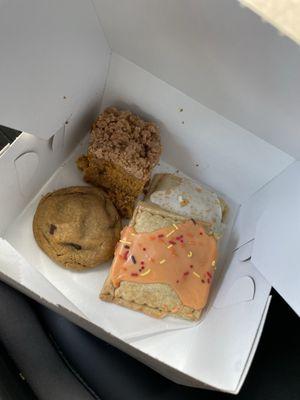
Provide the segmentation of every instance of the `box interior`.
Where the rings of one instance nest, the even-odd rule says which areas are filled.
[[[300,60],[299,50],[287,39],[278,36],[271,26],[262,23],[252,12],[240,8],[237,2],[198,2],[189,0],[184,4],[178,0],[170,2],[124,0],[114,8],[111,1],[101,0],[86,2],[63,0],[59,3],[39,5],[29,0],[26,6],[14,1],[1,5],[0,22],[0,37],[10,37],[10,43],[0,42],[4,62],[0,68],[0,123],[26,131],[0,157],[1,192],[0,197],[1,267],[1,272],[47,299],[51,304],[60,305],[120,338],[148,356],[148,364],[166,374],[163,364],[183,373],[175,380],[196,386],[204,384],[217,389],[235,393],[241,385],[258,342],[267,309],[270,286],[250,260],[257,222],[268,203],[256,200],[277,177],[292,166],[299,155],[300,141],[295,134],[298,121],[299,83],[293,79]],[[231,213],[221,255],[219,274],[208,312],[202,322],[191,329],[178,329],[162,324],[157,335],[133,337],[120,331],[128,315],[143,323],[145,317],[109,304],[100,304],[96,296],[107,272],[107,267],[82,274],[61,270],[39,251],[33,240],[31,229],[32,218],[39,196],[49,190],[74,184],[84,184],[73,160],[85,149],[86,141],[82,140],[99,111],[112,104],[130,109],[159,124],[163,145],[163,161],[193,178],[212,186],[230,202]],[[111,313],[115,323],[115,331],[109,330]],[[15,249],[18,253],[18,263],[11,263]],[[16,23],[11,26],[7,24],[13,17]],[[77,296],[76,287],[84,297]],[[163,325],[169,332],[161,332]],[[20,40],[21,32],[26,47]],[[34,73],[35,79],[27,80]],[[224,328],[221,336],[219,326]]]
[[[232,226],[242,201],[262,186],[278,172],[291,162],[291,158],[265,142],[223,118],[119,55],[112,54],[102,107],[113,104],[132,109],[145,117],[153,119],[160,125],[164,147],[162,159],[180,169],[184,173],[213,187],[229,202],[231,211],[227,224],[226,236],[222,240],[219,274],[205,320],[192,329],[171,330],[186,327],[171,321],[154,321],[132,311],[98,301],[98,296],[109,266],[84,273],[76,273],[62,269],[50,261],[37,247],[31,231],[32,219],[37,203],[43,193],[65,186],[84,184],[81,174],[75,166],[76,157],[85,151],[87,139],[82,140],[69,158],[64,159],[64,145],[65,129],[60,129],[54,137],[46,140],[24,133],[0,159],[10,173],[9,183],[15,177],[15,193],[10,188],[10,197],[23,199],[24,206],[17,205],[2,235],[18,252],[72,304],[78,314],[154,358],[185,373],[190,377],[223,390],[234,391],[239,381],[254,343],[257,332],[268,297],[270,286],[255,269],[252,264],[242,261],[237,252],[232,253],[237,244]],[[19,280],[29,287],[31,278],[24,266],[19,265]],[[253,172],[243,160],[251,147],[252,157],[256,156]],[[263,165],[268,154],[270,170],[265,172],[265,177],[258,173],[257,165]],[[24,157],[26,161],[26,176],[18,177],[21,170],[15,160],[20,160]],[[168,351],[165,342],[172,340],[177,347],[176,357]],[[239,142],[243,157],[234,151],[233,144],[241,135],[245,139]],[[132,337],[132,328],[141,325],[145,331],[139,332],[139,337]],[[211,359],[212,353],[206,351],[209,342],[218,356],[213,363]],[[218,335],[216,327],[220,324],[227,327],[227,334]],[[215,143],[210,143],[209,136],[212,128],[216,134]],[[38,156],[39,169],[34,159],[28,163],[29,154]],[[148,336],[151,331],[160,332],[158,345],[156,335]],[[145,97],[142,85],[152,88]],[[196,350],[203,363],[196,362],[195,355]],[[208,158],[213,149],[215,163]],[[227,174],[234,177],[233,182],[225,178]],[[241,368],[233,368],[238,359]],[[242,179],[245,174],[249,175],[249,180]],[[133,323],[124,325],[124,319]],[[53,297],[47,291],[47,299]],[[157,97],[161,99],[162,103],[156,102]],[[187,349],[187,341],[191,347]],[[201,157],[202,151],[206,158]],[[223,140],[224,134],[228,140]],[[231,159],[231,165],[226,161]]]

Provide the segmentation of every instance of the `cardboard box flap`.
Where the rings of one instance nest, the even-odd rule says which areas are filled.
[[[5,126],[32,133],[41,138],[47,139],[65,124],[69,124],[74,115],[80,120],[89,115],[88,125],[95,115],[90,116],[91,112],[99,111],[101,98],[105,83],[110,51],[91,2],[63,0],[59,2],[40,2],[29,0],[25,2],[15,1],[0,1],[0,46],[1,52],[0,75],[0,123]]]
[[[162,1],[158,0],[126,0],[118,1],[118,7],[112,0],[94,0],[95,7],[109,43],[114,52],[123,56],[222,116],[260,137],[296,158],[300,157],[300,142],[297,134],[299,125],[300,79],[298,79],[300,62],[299,47],[289,39],[278,35],[277,31],[249,9],[240,7],[239,2],[235,0],[222,1],[218,0],[203,1],[187,0]]]
[[[300,267],[299,251],[300,225],[300,162],[296,162],[272,182],[270,183],[268,191],[271,190],[272,194],[264,211],[258,221],[256,229],[255,241],[253,246],[252,261],[258,269],[294,310],[300,316]]]

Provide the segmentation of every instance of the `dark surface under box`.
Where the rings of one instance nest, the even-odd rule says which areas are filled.
[[[59,315],[32,301],[0,282],[0,400],[25,400],[30,399],[53,400],[91,400],[95,398],[105,400],[180,400],[197,400],[201,399],[210,400],[236,399],[243,400],[300,400],[300,349],[299,345],[300,329],[299,319],[296,315],[274,290],[273,297],[263,333],[251,368],[240,394],[236,396],[222,393],[185,387],[171,382],[132,358],[78,327]]]

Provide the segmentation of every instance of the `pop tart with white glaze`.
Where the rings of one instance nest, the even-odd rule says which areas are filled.
[[[225,227],[224,222],[225,215],[227,210],[227,206],[224,200],[211,190],[204,185],[187,178],[183,178],[173,174],[164,173],[154,175],[149,188],[145,201],[153,203],[165,210],[178,214],[185,217],[201,221],[209,226],[213,234],[218,238],[222,236]]]

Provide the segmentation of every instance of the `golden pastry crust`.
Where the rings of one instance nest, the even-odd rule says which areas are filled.
[[[108,276],[101,291],[100,296],[102,300],[114,303],[146,314],[153,317],[160,318],[170,315],[190,320],[199,320],[201,315],[202,309],[196,309],[183,305],[176,292],[168,284],[162,283],[147,283],[147,284],[123,281],[118,288],[114,287],[109,275]],[[186,221],[186,218],[161,209],[156,205],[140,202],[136,208],[130,224],[134,228],[137,233],[144,232],[151,232],[163,227],[166,227]]]
[[[121,224],[120,218],[113,204],[104,192],[98,188],[83,186],[85,187],[70,187],[61,189],[46,195],[41,199],[37,208],[33,221],[33,231],[35,239],[40,248],[54,261],[64,267],[77,270],[81,270],[94,267],[112,258],[115,246],[120,236]]]
[[[197,310],[183,305],[174,290],[169,285],[160,283],[154,284],[140,284],[132,282],[121,282],[120,287],[115,289],[109,277],[108,277],[101,292],[100,297],[102,300],[114,303],[131,309],[135,311],[139,311],[156,318],[162,318],[169,315],[190,320],[199,320],[202,310]]]

